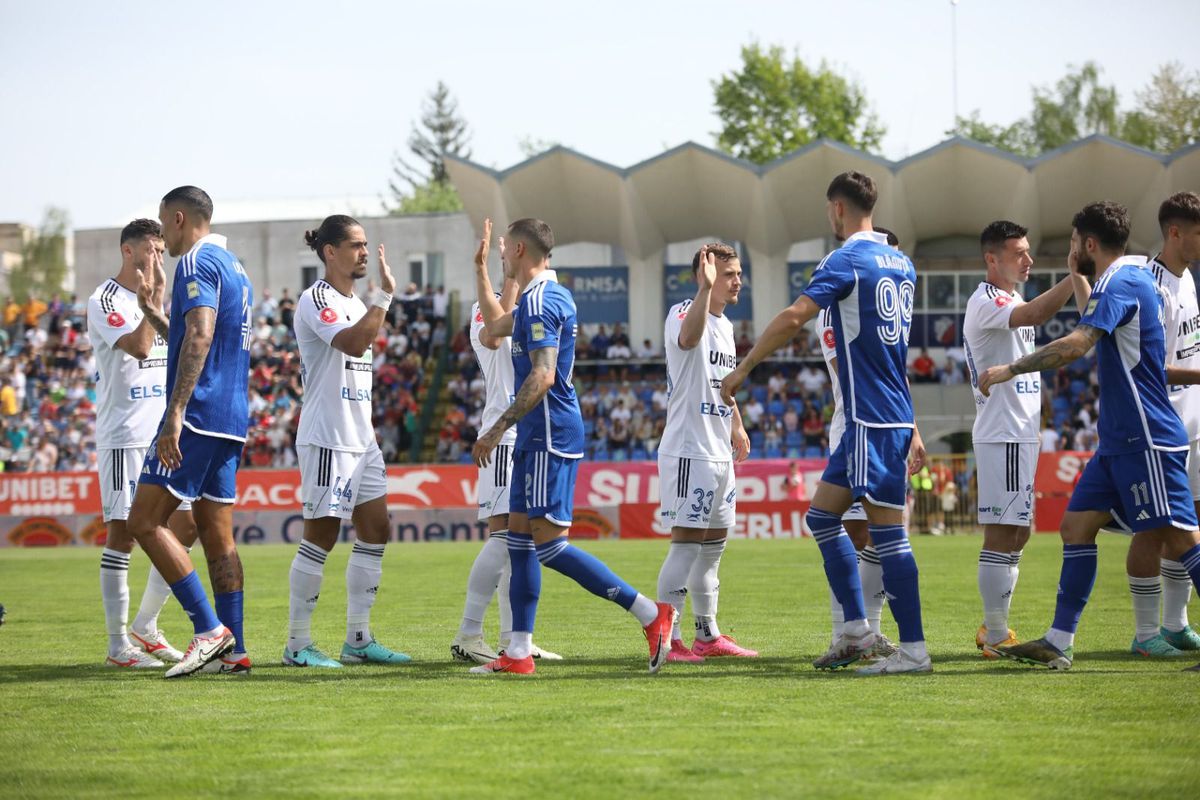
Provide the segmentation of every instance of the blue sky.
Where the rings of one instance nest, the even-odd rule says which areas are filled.
[[[712,80],[738,66],[740,45],[752,40],[794,47],[809,61],[827,60],[862,83],[888,130],[883,154],[898,159],[937,143],[952,123],[950,0],[858,0],[852,3],[613,0],[607,3],[343,2],[68,3],[57,0],[0,0],[0,221],[37,222],[47,204],[65,206],[77,227],[117,225],[179,183],[201,184],[221,204],[318,197],[371,197],[385,191],[392,151],[402,147],[425,94],[441,78],[451,87],[473,132],[473,158],[503,168],[522,159],[518,143],[524,137],[555,141],[624,167],[688,140],[713,144]],[[1200,68],[1200,2],[1181,0],[1155,2],[963,0],[958,8],[959,106],[964,113],[978,107],[990,121],[1009,122],[1029,111],[1031,86],[1057,81],[1069,65],[1097,59],[1127,107],[1158,65],[1173,59]]]

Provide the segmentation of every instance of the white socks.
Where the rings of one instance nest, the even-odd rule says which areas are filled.
[[[687,586],[691,571],[700,554],[702,545],[698,542],[672,542],[658,576],[657,598],[659,602],[669,603],[675,608],[677,615],[672,634],[672,640],[682,639],[679,620],[682,616],[688,591]]]
[[[1188,572],[1179,561],[1161,559],[1161,577],[1163,604],[1163,627],[1172,632],[1179,632],[1188,626],[1187,606],[1192,594],[1193,584]]]
[[[1009,609],[1013,582],[1011,553],[981,549],[978,562],[978,586],[984,608],[984,623],[987,628],[987,644],[997,644],[1007,639]]]
[[[1129,574],[1128,581],[1132,600],[1136,630],[1135,635],[1138,642],[1145,642],[1159,634],[1159,624],[1160,602],[1162,598],[1162,582],[1159,577],[1136,577]]]
[[[831,609],[832,629],[832,637],[831,642],[836,643],[843,633],[844,625],[844,613],[841,605],[831,587],[829,589]]]
[[[713,641],[721,635],[716,621],[719,591],[718,573],[720,561],[726,545],[726,538],[703,542],[700,547],[700,553],[692,565],[687,585],[692,598],[693,611],[696,619],[696,637],[703,641]]]
[[[356,540],[346,570],[347,604],[347,630],[346,641],[351,647],[362,648],[371,642],[370,623],[370,611],[376,599],[382,572],[382,560],[385,548],[385,544],[370,544]]]
[[[1075,634],[1052,628],[1047,631],[1044,637],[1047,641],[1055,647],[1064,652],[1073,645]]]
[[[317,604],[323,578],[323,569],[329,552],[310,542],[301,540],[298,551],[293,561],[289,576],[289,608],[288,649],[294,651],[302,650],[312,643],[311,630],[311,620]]]
[[[152,634],[156,632],[158,627],[158,617],[161,610],[172,595],[170,588],[157,569],[152,564],[141,603],[132,627],[135,632],[142,634]]]
[[[493,596],[497,592],[504,569],[509,563],[507,548],[507,537],[497,533],[489,537],[479,552],[472,566],[468,580],[465,606],[459,632],[467,636],[482,635],[484,618]],[[502,595],[501,600],[502,609],[507,603],[507,598]],[[511,628],[511,608],[509,614],[510,618],[508,628]],[[508,594],[506,585],[504,594]],[[502,620],[501,629],[505,628]]]
[[[886,596],[883,581],[883,571],[878,553],[873,546],[869,545],[859,552],[859,571],[867,620],[871,631],[878,635],[881,634],[881,615]]]
[[[519,660],[530,656],[532,649],[532,633],[513,631],[511,634],[511,639],[505,649],[505,654],[508,658]]]
[[[658,615],[658,608],[656,603],[643,595],[638,593],[632,605],[628,611],[635,616],[643,627],[647,626],[654,622]],[[514,631],[514,638],[517,634]]]
[[[108,656],[116,656],[126,649],[132,646],[127,634],[126,626],[129,607],[128,572],[131,555],[106,548],[102,551],[100,570],[100,582],[108,639]]]

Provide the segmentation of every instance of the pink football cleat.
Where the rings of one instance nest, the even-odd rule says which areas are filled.
[[[671,646],[667,658],[667,662],[696,663],[702,663],[705,661],[704,657],[697,655],[679,639],[672,639]]]
[[[704,657],[740,657],[749,658],[758,657],[759,652],[739,646],[729,635],[722,635],[711,641],[696,639],[692,649],[694,655]]]

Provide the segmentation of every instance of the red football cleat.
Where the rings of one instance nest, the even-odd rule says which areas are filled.
[[[672,639],[671,646],[667,658],[667,662],[696,663],[702,663],[705,661],[704,657],[697,655],[679,639]]]
[[[658,615],[652,623],[644,627],[644,631],[649,647],[649,673],[656,673],[667,659],[668,654],[671,648],[671,640],[676,614],[674,607],[670,603],[656,603],[658,610]]]
[[[534,674],[535,670],[534,660],[531,655],[520,659],[515,659],[502,654],[499,658],[482,665],[471,668],[470,673],[475,674],[488,675],[498,673],[509,673],[526,675]]]
[[[695,655],[705,657],[736,657],[751,658],[759,656],[758,652],[738,645],[732,638],[726,635],[722,635],[711,641],[696,639],[693,646],[692,651]]]

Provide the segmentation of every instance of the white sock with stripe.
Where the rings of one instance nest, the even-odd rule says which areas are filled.
[[[347,626],[346,643],[353,647],[363,648],[373,640],[370,631],[370,612],[378,593],[382,571],[382,560],[385,549],[385,544],[372,544],[356,541],[347,565],[346,574],[347,598]]]
[[[1159,619],[1162,594],[1162,585],[1159,577],[1139,577],[1127,575],[1132,601],[1136,628],[1135,635],[1138,642],[1145,642],[1159,634]]]
[[[1189,626],[1187,607],[1192,595],[1193,583],[1186,569],[1176,560],[1161,559],[1161,578],[1163,605],[1163,627],[1172,632],[1180,632]]]
[[[302,540],[292,563],[289,575],[289,607],[288,650],[298,651],[308,647],[312,642],[311,631],[311,622],[317,603],[323,579],[323,569],[329,552],[312,543]]]
[[[100,580],[102,600],[108,637],[108,655],[113,658],[132,645],[127,635],[127,624],[129,600],[128,583],[128,572],[131,554],[104,548],[101,555]]]
[[[1011,597],[1012,575],[1011,555],[1007,552],[981,550],[978,561],[978,586],[984,608],[984,621],[987,631],[986,636],[988,644],[997,644],[1007,639],[1008,623],[1008,604],[1005,599]]]
[[[701,552],[701,544],[697,542],[671,542],[658,576],[657,601],[671,604],[677,613],[672,635],[673,640],[681,639],[680,619],[683,613],[688,590],[687,586],[690,573]]]
[[[460,633],[466,636],[482,635],[484,618],[493,597],[496,593],[504,567],[508,564],[507,531],[493,533],[484,544],[473,563],[468,579],[466,598],[460,629]]]

